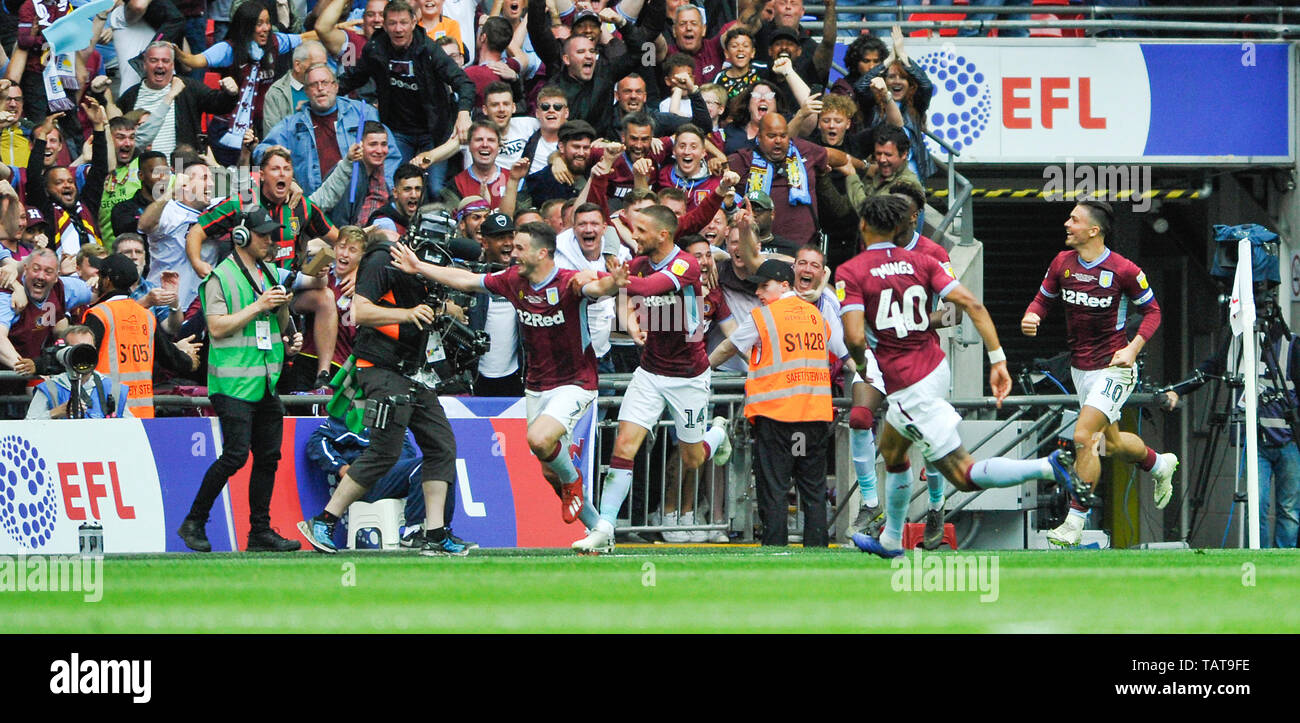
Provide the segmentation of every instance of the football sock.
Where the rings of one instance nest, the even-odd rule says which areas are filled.
[[[328,523],[336,523],[340,518],[326,510],[322,510],[322,511],[317,517],[322,520]]]
[[[975,462],[968,471],[968,480],[982,488],[997,488],[1014,486],[1031,480],[1044,479],[1054,479],[1051,467],[1047,458],[1023,460],[996,457]]]
[[[883,546],[893,549],[901,548],[901,538],[910,499],[911,480],[910,465],[897,471],[888,469],[885,477],[886,495],[886,525],[879,539]]]
[[[1147,447],[1144,459],[1138,462],[1138,466],[1144,471],[1151,472],[1157,463],[1158,455],[1152,448]]]
[[[600,519],[599,515],[588,499],[584,498],[582,507],[578,516],[583,525],[590,529],[594,529],[597,523]]]
[[[706,459],[711,459],[715,450],[724,443],[726,436],[726,431],[724,427],[719,425],[710,428],[705,432],[703,442],[705,446]]]
[[[557,475],[559,482],[563,485],[570,484],[578,479],[578,473],[569,455],[563,452],[568,448],[562,439],[556,442],[555,448],[548,459],[543,459],[542,462]]]
[[[605,478],[601,496],[599,517],[613,524],[630,490],[633,479],[632,461],[614,455],[611,460],[610,467]]]
[[[426,540],[431,542],[438,543],[442,542],[446,538],[447,530],[445,526],[429,530],[426,531]]]
[[[929,497],[929,509],[934,510],[942,510],[944,503],[944,495],[945,479],[942,474],[938,472],[937,468],[928,465],[926,469],[927,486]]]
[[[875,459],[876,453],[874,434],[871,429],[851,429],[850,434],[853,463],[861,495],[861,506],[878,506],[877,479]]]

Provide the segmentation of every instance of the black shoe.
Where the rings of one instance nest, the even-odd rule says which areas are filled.
[[[415,525],[407,528],[399,542],[399,546],[403,548],[414,549],[420,549],[424,546],[425,540],[424,532],[421,525]]]
[[[281,552],[296,551],[301,549],[301,542],[294,540],[290,540],[282,537],[275,530],[267,529],[262,531],[250,532],[248,537],[246,551],[273,552]]]
[[[312,389],[328,388],[333,376],[330,371],[326,370],[327,371],[320,371],[315,378]]]
[[[188,548],[195,551],[202,552],[211,552],[211,545],[206,535],[204,524],[187,518],[183,522],[177,533],[182,539]]]
[[[926,512],[925,525],[922,543],[922,547],[926,550],[936,550],[942,545],[943,541],[945,528],[941,511],[931,509]]]
[[[467,549],[478,549],[480,544],[460,538],[453,533],[450,527],[447,527],[447,535],[456,543],[462,545]]]

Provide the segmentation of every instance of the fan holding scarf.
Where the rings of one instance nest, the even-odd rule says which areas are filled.
[[[746,180],[745,194],[756,191],[767,194],[773,201],[773,233],[798,243],[818,243],[820,237],[817,210],[816,178],[820,174],[847,163],[864,164],[842,152],[789,136],[786,119],[778,113],[767,113],[760,122],[756,150],[744,150],[733,153],[728,157],[730,168]]]

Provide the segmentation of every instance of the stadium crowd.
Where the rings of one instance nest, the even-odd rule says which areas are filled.
[[[66,0],[5,2],[0,119],[0,362],[36,384],[58,371],[45,351],[112,294],[125,294],[152,313],[151,344],[177,348],[158,353],[150,390],[202,395],[214,346],[205,322],[204,283],[249,235],[265,234],[295,323],[280,322],[286,356],[277,391],[327,393],[352,356],[358,333],[354,292],[368,247],[401,239],[422,211],[439,207],[454,217],[459,234],[480,246],[480,262],[508,267],[528,252],[516,239],[553,231],[555,267],[603,276],[644,253],[644,227],[665,207],[677,221],[669,237],[698,270],[708,351],[715,349],[759,304],[760,269],[772,259],[790,266],[792,292],[818,308],[842,339],[833,273],[863,249],[858,215],[866,199],[893,195],[907,202],[911,243],[942,249],[917,233],[926,198],[923,181],[936,171],[923,142],[932,82],[907,52],[902,32],[852,37],[843,61],[847,74],[830,82],[837,16],[830,1],[820,42],[803,25],[803,0],[703,0],[698,6],[679,0],[317,0],[120,0],[93,20],[84,49],[52,54],[43,31],[75,8]],[[496,284],[486,284],[468,307],[445,307],[492,341],[474,373],[474,395],[520,396],[530,377],[521,318]],[[601,372],[631,372],[641,364],[644,333],[595,282],[585,287],[590,343]],[[693,524],[693,500],[665,501],[662,522]],[[129,258],[137,273],[103,274],[118,254]],[[721,367],[746,371],[738,356]]]

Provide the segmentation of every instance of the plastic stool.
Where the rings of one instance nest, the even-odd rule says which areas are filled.
[[[925,523],[906,523],[904,529],[902,544],[904,549],[913,549],[919,546],[924,537]],[[952,550],[957,550],[957,541],[955,537],[955,526],[951,523],[944,523],[944,529],[943,542]]]

